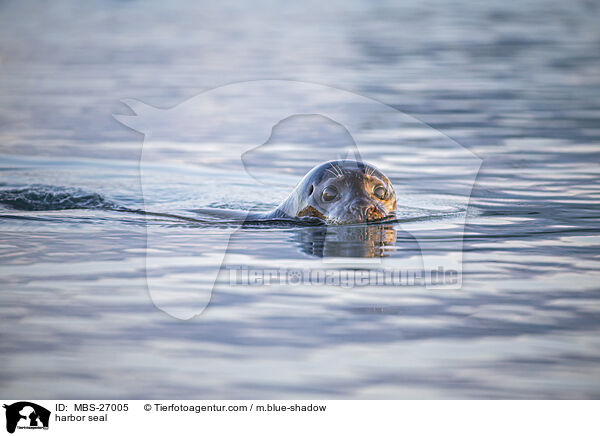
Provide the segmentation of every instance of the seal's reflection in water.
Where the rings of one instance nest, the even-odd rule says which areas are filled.
[[[393,224],[357,224],[342,226],[320,226],[300,228],[295,231],[292,239],[304,253],[322,258],[327,257],[338,257],[371,258],[388,256],[390,251],[394,250],[397,234]]]

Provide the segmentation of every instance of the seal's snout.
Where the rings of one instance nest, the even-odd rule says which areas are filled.
[[[351,205],[350,210],[350,214],[355,217],[357,222],[364,222],[376,220],[384,218],[385,214],[381,211],[379,207],[372,202],[366,199],[361,199],[356,201]]]
[[[385,218],[386,215],[380,210],[374,206],[370,206],[365,210],[364,215],[366,217],[366,221],[370,221],[377,220]]]
[[[370,207],[363,208],[359,210],[357,214],[359,222],[363,222],[370,221],[380,218],[380,217],[377,210],[374,206],[368,206]]]

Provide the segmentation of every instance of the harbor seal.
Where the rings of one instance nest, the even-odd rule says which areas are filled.
[[[269,218],[297,218],[310,217],[318,219],[328,224],[344,224],[363,223],[394,218],[396,207],[396,193],[390,180],[379,170],[370,164],[349,159],[329,161],[318,165],[309,171],[290,194],[275,211],[269,214]]]
[[[396,202],[396,193],[390,180],[379,170],[370,164],[349,159],[327,161],[316,166],[307,173],[290,194],[276,209],[270,212],[261,213],[215,208],[206,208],[191,210],[194,212],[227,220],[242,221],[246,224],[260,224],[272,220],[312,220],[328,224],[351,224],[387,221],[395,218]]]

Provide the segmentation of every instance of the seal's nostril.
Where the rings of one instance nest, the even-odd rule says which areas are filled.
[[[375,220],[379,219],[384,218],[384,215],[381,210],[374,206],[370,206],[365,212],[368,220]]]
[[[376,218],[378,218],[373,216],[377,214],[377,209],[372,205],[364,205],[366,206],[361,206],[356,209],[356,214],[360,222],[368,221],[371,219]]]

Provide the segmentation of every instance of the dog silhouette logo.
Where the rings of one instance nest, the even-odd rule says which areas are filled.
[[[286,80],[260,80],[233,83],[205,91],[170,108],[159,109],[134,99],[122,100],[134,114],[114,115],[114,119],[144,135],[139,167],[144,204],[153,204],[163,196],[162,184],[157,182],[157,169],[187,186],[203,186],[213,192],[223,174],[235,175],[235,186],[242,188],[271,184],[274,177],[289,194],[300,178],[283,178],[276,164],[287,161],[271,148],[279,141],[284,150],[294,149],[309,168],[318,162],[346,159],[369,162],[385,173],[403,171],[406,175],[401,178],[404,210],[412,210],[415,216],[438,217],[425,222],[417,218],[403,217],[397,226],[414,247],[421,255],[369,255],[388,251],[397,237],[387,228],[378,233],[347,233],[336,226],[328,226],[319,234],[304,232],[306,239],[317,237],[307,254],[317,257],[306,261],[308,269],[317,272],[325,268],[352,270],[377,268],[389,276],[412,278],[430,289],[460,289],[462,282],[463,235],[471,192],[482,160],[466,148],[434,128],[407,114],[373,99],[329,86]],[[156,307],[178,319],[187,320],[201,314],[211,301],[213,289],[225,264],[231,238],[243,225],[248,211],[244,210],[231,222],[207,233],[201,226],[191,228],[189,236],[199,242],[175,255],[166,245],[164,229],[150,221],[146,229],[146,281],[150,297]],[[327,138],[317,146],[305,132],[312,132],[314,117],[318,118]],[[274,174],[266,173],[244,160],[254,155],[264,162],[272,162]],[[300,135],[301,141],[287,141],[290,136],[280,136],[290,124],[297,123],[289,132]],[[394,143],[395,156],[382,155],[381,148]],[[291,284],[304,283],[299,271],[289,276]],[[217,204],[230,201],[229,197],[221,198],[217,192],[214,197]],[[178,271],[164,269],[176,258]],[[465,181],[456,182],[457,171]],[[421,161],[417,171],[414,164]],[[184,150],[176,144],[185,144]]]
[[[22,401],[11,404],[2,406],[6,409],[6,428],[9,433],[14,433],[16,428],[23,429],[48,429],[50,416],[51,412],[45,408],[35,403],[25,401]]]

